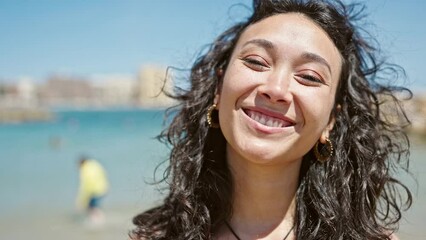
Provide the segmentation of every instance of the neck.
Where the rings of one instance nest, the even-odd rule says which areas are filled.
[[[260,164],[238,157],[234,155],[228,154],[228,160],[234,183],[233,209],[232,218],[230,222],[236,232],[238,232],[242,239],[249,239],[253,237],[269,237],[275,239],[280,239],[290,230],[293,225],[293,221],[295,208],[295,195],[298,185],[298,180],[301,160],[286,163],[270,165],[266,164]]]

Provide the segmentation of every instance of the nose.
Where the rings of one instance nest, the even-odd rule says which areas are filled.
[[[271,74],[266,80],[266,81],[259,86],[258,92],[262,97],[267,99],[272,102],[281,103],[288,103],[292,101],[292,94],[290,90],[291,76],[283,71],[279,73]]]

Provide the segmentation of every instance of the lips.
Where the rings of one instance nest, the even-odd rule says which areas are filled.
[[[265,111],[257,111],[249,109],[244,109],[243,111],[245,112],[247,116],[251,118],[253,120],[265,126],[273,128],[283,128],[294,125],[295,124],[291,121],[282,116],[277,116],[278,114]]]

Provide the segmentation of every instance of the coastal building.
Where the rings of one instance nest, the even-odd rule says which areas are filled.
[[[169,106],[173,104],[173,100],[165,95],[163,91],[169,92],[172,91],[173,81],[172,77],[167,72],[165,67],[156,66],[152,65],[142,67],[138,75],[136,94],[136,98],[139,106],[148,108],[165,107]]]
[[[24,77],[24,78],[19,79],[17,85],[16,84],[18,102],[24,107],[37,107],[39,104],[37,96],[37,90],[35,85],[31,78]]]
[[[411,125],[408,130],[412,133],[415,134],[426,136],[426,96],[425,94],[421,94],[416,96],[412,99],[404,103],[404,106],[406,110],[407,114],[407,116],[410,120],[411,121]]]
[[[102,107],[109,107],[134,106],[136,104],[135,100],[136,88],[136,81],[135,77],[131,75],[119,74],[113,74],[111,75],[96,75],[91,77],[90,81],[92,82],[95,93],[95,97],[94,100],[96,105]]]
[[[6,83],[0,84],[0,107],[17,107],[21,108],[38,106],[36,87],[30,78],[25,77],[21,78],[15,80],[15,83]]]
[[[87,79],[73,76],[68,76],[57,75],[49,77],[45,84],[40,86],[39,91],[39,99],[42,104],[51,107],[83,107],[91,105],[94,94],[95,96],[94,90],[90,83]]]
[[[1,83],[0,86],[0,108],[15,106],[17,104],[18,92],[17,86],[12,84]]]
[[[17,83],[4,84],[0,84],[0,124],[5,123],[17,123],[33,121],[47,121],[52,119],[53,115],[48,111],[40,106],[38,101],[36,87],[33,83],[30,78],[21,78],[14,81]]]

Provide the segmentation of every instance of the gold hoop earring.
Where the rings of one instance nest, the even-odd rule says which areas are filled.
[[[217,105],[215,104],[214,104],[208,108],[207,113],[207,122],[209,126],[209,127],[214,128],[218,128],[220,127],[218,121],[216,122],[213,121],[213,117],[215,117],[216,120],[217,118],[218,110],[216,109]],[[214,116],[211,116],[213,115],[214,113]],[[216,111],[215,113],[213,112]]]
[[[319,145],[320,141],[317,141],[316,145],[315,143],[314,152],[315,156],[319,162],[323,163],[329,160],[329,158],[333,155],[334,151],[334,149],[331,141],[327,138],[326,139],[326,143],[323,145],[322,145],[321,149],[319,149]],[[325,149],[324,147],[325,145]]]

